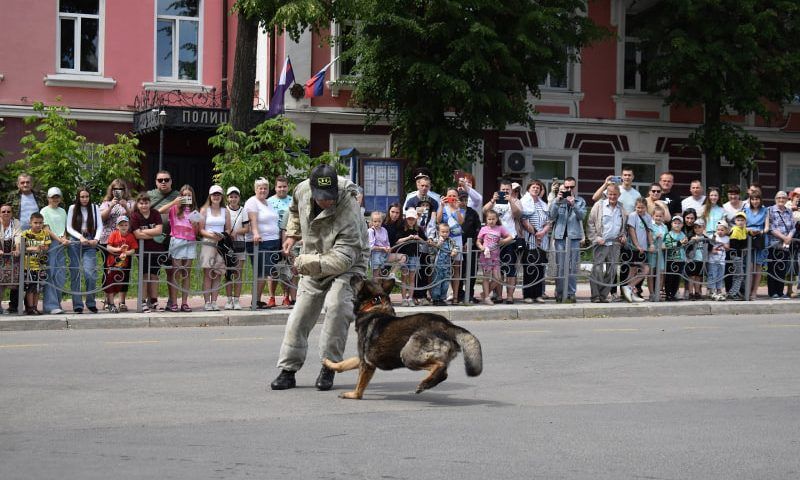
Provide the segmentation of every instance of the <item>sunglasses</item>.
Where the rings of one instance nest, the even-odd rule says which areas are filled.
[[[157,178],[156,181],[160,183],[166,183],[171,181],[171,178]]]
[[[660,193],[663,191],[661,190],[651,189],[650,192],[655,193]]]

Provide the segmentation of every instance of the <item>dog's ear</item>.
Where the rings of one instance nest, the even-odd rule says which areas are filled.
[[[360,291],[364,283],[364,278],[359,275],[353,275],[350,280],[350,284],[355,294],[357,295]]]
[[[395,285],[395,280],[394,276],[389,278],[385,279],[381,282],[381,286],[384,292],[388,295],[390,295]]]

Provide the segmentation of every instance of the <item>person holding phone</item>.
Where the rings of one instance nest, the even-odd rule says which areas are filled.
[[[475,182],[475,178],[472,174],[459,170],[454,171],[454,176],[459,194],[464,193],[468,196],[467,207],[477,210],[481,209],[483,204],[483,196],[474,188]]]
[[[119,218],[123,216],[130,217],[134,210],[135,204],[130,195],[130,192],[125,181],[117,177],[108,185],[106,194],[100,206],[100,215],[102,222],[102,232],[99,243],[100,247],[99,250],[102,261],[102,266],[106,264],[108,255],[107,250],[110,235],[116,230],[116,223]],[[119,312],[127,312],[126,297],[129,285],[125,284],[120,291],[120,302],[118,308]],[[105,277],[106,273],[104,268],[103,275],[102,284],[105,284]]]
[[[592,200],[595,202],[607,197],[607,190],[610,185],[618,185],[620,194],[618,201],[628,213],[635,211],[636,200],[641,197],[641,194],[633,184],[635,176],[632,168],[623,166],[621,175],[610,175],[606,178],[604,183],[593,193]]]
[[[221,281],[227,270],[225,260],[217,249],[217,243],[225,237],[222,233],[231,231],[231,219],[224,203],[222,186],[212,185],[209,190],[209,196],[200,211],[199,234],[202,241],[200,256],[200,263],[203,270],[203,293],[205,304],[205,311],[219,311],[217,300]]]
[[[517,281],[517,263],[519,254],[524,250],[524,243],[520,235],[521,229],[520,223],[522,215],[522,206],[520,200],[513,195],[512,188],[512,182],[508,179],[499,179],[499,188],[493,195],[491,200],[484,205],[483,210],[484,216],[491,210],[497,212],[501,224],[514,240],[503,245],[500,252],[501,274],[505,276],[506,292],[505,303],[512,304]],[[498,303],[501,298],[497,298]]]

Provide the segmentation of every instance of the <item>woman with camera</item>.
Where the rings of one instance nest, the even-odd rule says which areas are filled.
[[[124,180],[117,178],[108,185],[106,194],[100,206],[100,215],[102,222],[102,231],[99,243],[100,247],[99,251],[102,259],[102,265],[106,264],[108,240],[112,232],[115,230],[117,219],[122,216],[130,217],[134,210],[134,202],[131,198],[130,193]],[[124,284],[120,293],[120,303],[118,309],[121,312],[127,312],[126,299],[128,285]],[[106,282],[104,277],[103,279],[103,284]],[[102,274],[105,278],[105,272]]]

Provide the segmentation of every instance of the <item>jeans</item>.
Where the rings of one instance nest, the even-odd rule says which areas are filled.
[[[708,268],[708,286],[709,290],[719,291],[722,290],[724,284],[723,279],[725,268],[725,264],[723,263],[710,262],[707,264]]]
[[[556,296],[562,299],[566,282],[567,295],[573,298],[576,294],[577,284],[577,280],[576,276],[579,264],[580,246],[580,239],[555,239],[556,259],[556,263],[558,267],[558,273],[556,281]],[[568,264],[566,256],[567,242],[569,242],[569,262]]]
[[[436,266],[433,286],[431,289],[431,294],[432,300],[439,300],[444,301],[447,295],[448,289],[450,285],[449,278],[452,269],[448,266],[446,267]]]
[[[65,285],[66,277],[66,257],[65,253],[66,247],[56,242],[50,245],[47,255],[47,262],[48,272],[47,281],[44,287],[43,309],[47,314],[53,310],[61,308],[61,295]]]
[[[74,292],[72,296],[73,305],[73,309],[82,308],[84,307],[82,296],[79,292],[91,292],[93,293],[86,293],[86,307],[91,308],[96,308],[95,298],[95,294],[92,291],[97,289],[97,248],[82,246],[79,242],[75,241],[69,244],[68,252],[70,263],[70,289]],[[81,274],[83,275],[84,283],[84,290],[81,289]]]

